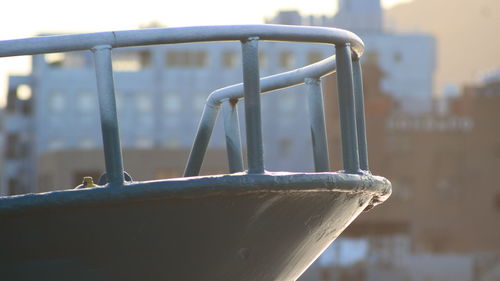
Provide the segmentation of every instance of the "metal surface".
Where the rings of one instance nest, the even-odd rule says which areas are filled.
[[[204,156],[206,152],[211,135],[216,122],[219,111],[219,105],[215,105],[207,104],[204,108],[202,116],[194,142],[193,146],[190,153],[186,166],[184,174],[185,177],[195,176],[199,175],[201,168]]]
[[[115,93],[110,46],[98,46],[91,49],[93,50],[95,61],[96,77],[99,101],[99,108],[101,123],[105,162],[107,176],[109,181],[110,185],[118,186],[123,185],[124,181],[123,173],[124,173],[119,133],[117,112],[116,107]]]
[[[114,48],[162,44],[172,44],[194,42],[223,41],[241,41],[254,37],[258,37],[263,40],[322,43],[331,44],[339,44],[350,43],[354,52],[360,57],[364,50],[363,42],[358,36],[351,32],[341,29],[318,27],[273,25],[233,25],[229,26],[210,26],[182,27],[151,29],[105,32],[69,35],[47,36],[23,39],[7,40],[0,42],[0,57],[27,55],[84,50],[88,50],[96,46],[108,45]]]
[[[264,162],[262,136],[261,111],[260,100],[260,80],[258,54],[258,37],[252,37],[242,42],[243,70],[243,80],[245,103],[245,115],[246,127],[248,172],[252,174],[255,173],[264,173]]]
[[[308,87],[308,100],[311,129],[311,134],[313,149],[313,156],[315,168],[315,172],[326,172],[330,171],[328,154],[328,150],[324,112],[323,94],[321,88],[321,81],[317,78],[306,78],[305,83]]]
[[[336,61],[335,56],[332,56],[313,64],[286,72],[261,78],[260,82],[261,90],[261,94],[270,92],[276,90],[282,89],[303,84],[306,78],[320,78],[336,71]],[[218,104],[225,99],[240,99],[244,97],[243,83],[240,83],[216,90],[209,95],[207,103],[213,105]]]
[[[367,171],[369,170],[366,131],[365,119],[364,98],[363,87],[362,74],[361,63],[358,57],[353,59],[353,79],[354,87],[356,119],[357,137],[358,141],[359,159],[360,169]]]
[[[339,106],[342,144],[342,151],[344,170],[348,173],[358,173],[360,169],[359,163],[358,146],[356,123],[356,115],[352,71],[351,50],[348,44],[336,45],[337,71],[337,84],[339,99]]]
[[[238,119],[237,100],[231,100],[227,99],[222,102],[222,109],[224,122],[224,126],[226,139],[226,147],[228,158],[229,172],[232,173],[241,172],[244,170],[243,163],[241,143],[240,136],[240,131]]]
[[[99,187],[0,198],[0,240],[3,244],[0,254],[0,274],[3,280],[135,280],[147,281],[170,280],[264,280],[295,280],[362,210],[369,209],[387,199],[391,192],[390,183],[384,178],[371,175],[368,170],[360,68],[358,59],[365,49],[359,37],[347,31],[329,28],[267,25],[249,25],[152,29],[44,37],[4,41],[0,41],[0,56],[9,56],[92,49],[95,57],[106,171]],[[207,100],[185,171],[186,178],[142,182],[124,181],[124,176],[115,103],[111,54],[111,48],[159,44],[167,44],[226,40],[241,41],[243,57],[243,83],[214,91]],[[269,173],[264,168],[259,94],[304,83],[308,84],[311,128],[316,173]],[[312,65],[260,79],[258,63],[258,40],[306,42],[335,44],[337,54]],[[328,156],[320,78],[334,71],[337,64],[344,172],[329,172]],[[198,176],[206,150],[222,105],[230,175]],[[244,97],[247,136],[248,172],[244,172],[236,102]]]

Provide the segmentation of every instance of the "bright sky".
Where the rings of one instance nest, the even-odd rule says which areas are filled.
[[[171,26],[213,25],[228,24],[256,24],[264,22],[264,18],[273,16],[278,10],[291,9],[299,10],[303,14],[335,14],[337,5],[336,0],[258,0],[246,1],[224,0],[197,1],[183,0],[170,1],[148,0],[133,1],[99,0],[74,1],[62,0],[46,0],[42,1],[24,0],[11,0],[3,3],[0,21],[0,40],[29,37],[41,32],[88,32],[117,30],[136,29],[139,25],[157,21],[164,25]],[[19,58],[0,58],[0,107],[4,104],[3,97],[7,89],[6,79],[9,73],[24,73],[29,71],[29,58],[24,56]],[[408,2],[412,0],[381,0],[385,9],[402,2]]]

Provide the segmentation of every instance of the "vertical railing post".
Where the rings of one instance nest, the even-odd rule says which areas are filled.
[[[243,164],[241,144],[239,122],[238,118],[237,105],[237,99],[233,100],[227,99],[222,102],[222,110],[224,123],[224,127],[226,139],[226,146],[229,168],[230,173],[242,172],[244,168],[243,169]]]
[[[184,173],[184,177],[197,176],[199,175],[205,154],[218,116],[219,108],[218,104],[207,103],[204,108],[195,139],[188,160]]]
[[[264,173],[264,167],[261,118],[260,91],[260,80],[258,54],[258,42],[259,38],[253,37],[242,42],[243,72],[244,94],[247,147],[248,165],[248,173]]]
[[[352,62],[350,44],[346,43],[341,45],[336,45],[337,78],[337,82],[339,102],[340,122],[341,127],[342,147],[343,164],[345,172],[350,173],[358,173],[360,168],[359,161],[356,122],[356,113],[354,91],[353,77]]]
[[[99,106],[105,162],[107,178],[110,185],[123,185],[124,181],[123,163],[120,143],[118,122],[116,106],[114,83],[112,66],[111,51],[111,46],[107,45],[103,46],[97,46],[91,49],[94,54]]]
[[[367,143],[366,132],[365,117],[364,100],[363,85],[362,76],[362,70],[360,60],[357,56],[353,60],[353,68],[354,88],[355,96],[356,118],[357,137],[358,141],[359,156],[360,168],[363,170],[369,170],[368,157]]]
[[[325,121],[323,95],[321,87],[321,80],[318,78],[306,78],[304,81],[308,89],[308,101],[310,120],[311,135],[313,148],[313,157],[316,172],[328,172],[330,169],[329,165],[328,150]]]

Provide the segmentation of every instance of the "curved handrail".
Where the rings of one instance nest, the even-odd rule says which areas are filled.
[[[361,39],[353,33],[345,30],[333,28],[301,26],[277,25],[232,25],[228,26],[216,26],[182,27],[135,30],[115,31],[81,34],[48,36],[0,41],[0,57],[41,54],[48,53],[87,50],[104,44],[115,48],[161,44],[171,44],[197,42],[246,40],[252,37],[257,37],[261,40],[323,43],[328,44],[340,45],[348,43],[355,54],[360,58],[364,51],[364,45]]]
[[[111,185],[120,187],[124,184],[122,159],[116,107],[111,50],[115,48],[161,44],[171,44],[216,41],[240,41],[242,46],[243,70],[243,81],[245,97],[249,173],[263,173],[264,168],[260,114],[260,81],[258,65],[258,41],[281,41],[331,44],[335,45],[336,53],[335,61],[338,67],[338,77],[340,116],[342,135],[342,150],[345,170],[349,173],[357,173],[367,165],[359,165],[360,153],[366,152],[366,147],[358,150],[358,143],[364,136],[364,116],[362,106],[356,105],[360,99],[355,99],[355,95],[362,96],[361,77],[359,59],[364,51],[364,45],[361,39],[353,33],[345,30],[333,28],[279,25],[234,25],[230,26],[211,26],[168,28],[105,32],[41,37],[0,41],[0,57],[86,50],[91,50],[94,55],[105,161],[106,170]],[[308,77],[305,82],[310,85],[310,91],[315,98],[321,100],[320,104],[314,101],[312,106],[318,109],[312,119],[318,121],[318,115],[324,121],[321,90],[318,77]],[[303,70],[277,75],[270,80],[263,80],[263,86],[272,88],[274,81],[294,85]],[[207,124],[215,122],[216,114],[212,118]],[[283,77],[293,77],[289,81]],[[359,131],[363,136],[358,139]],[[356,122],[363,125],[357,127]],[[231,92],[233,88],[224,91]],[[206,109],[211,110],[210,104]]]
[[[336,68],[335,54],[318,62],[299,68],[290,71],[268,76],[260,79],[261,93],[262,94],[299,85],[304,83],[304,79],[309,78],[319,78],[335,72]],[[224,99],[240,99],[244,97],[244,88],[243,83],[239,83],[233,85],[218,89],[212,92],[207,99],[207,103],[211,105],[215,105],[219,103]]]
[[[244,87],[243,82],[215,90],[209,96],[205,105],[192,149],[185,169],[184,176],[195,176],[199,174],[201,167],[216,120],[223,100],[243,99],[244,95]],[[335,72],[336,68],[335,54],[318,62],[286,72],[268,76],[260,79],[261,93],[262,94],[299,85],[304,84],[306,79],[318,79],[322,77]],[[233,165],[238,165],[234,172],[242,171],[241,162],[241,152],[238,128],[228,132],[229,128],[225,125],[226,136],[232,138],[233,148],[228,143],[228,155],[234,150],[233,156],[228,156],[230,163],[232,158],[237,157],[230,165],[230,170]],[[233,124],[238,127],[237,120],[227,120]],[[322,148],[326,149],[326,142]],[[229,118],[235,118],[235,114]],[[324,127],[323,123],[318,126]]]

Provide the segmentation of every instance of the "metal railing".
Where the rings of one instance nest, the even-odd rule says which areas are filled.
[[[124,184],[124,173],[116,106],[111,53],[113,48],[150,45],[216,41],[240,41],[242,46],[243,70],[243,84],[233,86],[216,91],[211,95],[205,108],[196,139],[185,172],[186,176],[197,175],[221,104],[225,123],[230,172],[243,171],[236,106],[237,99],[244,97],[247,144],[248,174],[256,174],[265,172],[264,167],[260,105],[260,93],[303,83],[308,84],[314,156],[316,171],[321,172],[329,170],[322,96],[319,78],[333,70],[336,62],[338,81],[338,88],[342,143],[343,166],[346,173],[359,173],[368,168],[364,119],[363,96],[361,77],[360,58],[364,50],[363,41],[353,33],[340,29],[317,27],[268,25],[247,25],[243,26],[212,26],[152,29],[41,37],[0,41],[0,57],[27,55],[84,50],[91,50],[94,55],[106,172],[110,186],[120,186]],[[260,79],[258,61],[258,40],[322,43],[335,45],[336,56],[297,70]]]
[[[230,173],[243,172],[243,165],[237,107],[238,101],[244,97],[244,87],[242,83],[216,90],[210,94],[205,105],[200,123],[185,171],[184,176],[195,176],[199,174],[204,156],[219,112],[222,107],[226,144]],[[308,84],[308,100],[310,108],[311,130],[313,142],[313,150],[316,172],[324,172],[329,171],[328,154],[323,103],[323,97],[319,78],[335,72],[336,68],[335,55],[302,68],[266,77],[260,79],[260,90],[261,94],[302,84]]]

